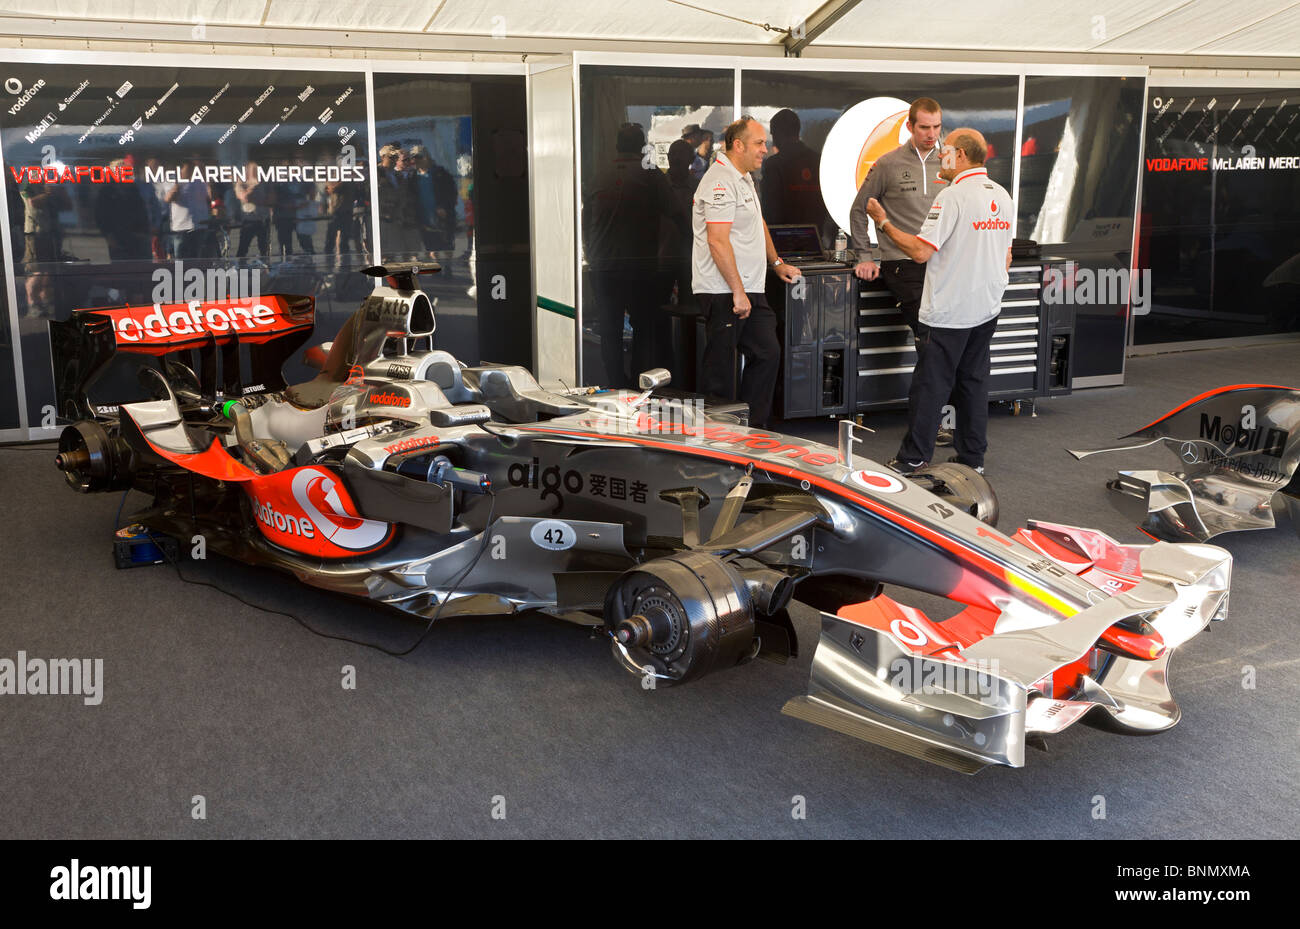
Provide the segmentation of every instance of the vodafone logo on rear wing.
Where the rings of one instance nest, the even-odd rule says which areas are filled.
[[[296,312],[283,297],[269,296],[258,299],[236,299],[102,309],[82,311],[111,319],[117,346],[121,350],[152,352],[169,351],[212,340],[222,344],[233,339],[256,342],[267,341],[286,333],[312,327],[311,302]]]

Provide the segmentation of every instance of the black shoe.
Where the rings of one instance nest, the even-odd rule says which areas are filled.
[[[936,446],[941,447],[951,447],[954,443],[954,434],[952,429],[940,428],[937,433],[936,438]]]
[[[912,462],[906,462],[894,457],[887,464],[887,466],[898,473],[904,475],[910,475],[927,466],[928,462],[924,461]]]
[[[951,463],[955,463],[962,464],[968,467],[970,467],[980,475],[985,475],[985,469],[983,465],[977,466],[971,466],[960,460],[959,457],[954,455],[947,460]]]

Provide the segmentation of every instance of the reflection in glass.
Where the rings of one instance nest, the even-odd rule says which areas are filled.
[[[20,418],[17,393],[14,341],[11,325],[9,300],[7,287],[0,287],[0,430],[19,428]],[[9,268],[3,267],[4,272],[9,274]]]
[[[474,244],[473,171],[474,161],[470,79],[463,77],[435,77],[389,74],[375,77],[376,140],[379,147],[376,173],[381,251],[384,261],[437,260],[443,266],[440,274],[421,278],[421,287],[437,298],[437,345],[469,363],[476,363],[480,354],[477,319],[477,264]]]
[[[584,280],[582,324],[584,384],[634,387],[639,371],[664,366],[672,372],[674,386],[689,388],[695,383],[694,341],[698,311],[691,290],[691,247],[690,212],[696,186],[711,160],[732,114],[733,74],[729,71],[652,68],[584,67],[580,71],[582,128],[582,225]]]
[[[442,273],[421,278],[421,287],[438,300],[435,345],[465,362],[529,363],[531,356],[529,233],[525,86],[521,77],[478,75],[433,76],[413,74],[378,74],[374,77],[380,246],[384,261],[437,260]]]
[[[1042,243],[1068,243],[1096,251],[1123,252],[1126,256],[1131,251],[1133,211],[1136,189],[1143,83],[1140,77],[1063,77],[1027,76],[1025,86],[1025,120],[1021,144],[1018,236]]]
[[[1070,260],[1083,280],[1117,280],[1131,265],[1144,80],[1134,77],[1029,76],[1025,80],[1025,113],[1021,148],[1017,235],[1047,245],[1043,254]],[[1128,288],[1112,287],[1071,303],[1075,319],[1075,378],[1122,375],[1129,311]]]
[[[833,243],[836,231],[822,196],[820,180],[821,151],[809,145],[801,139],[802,122],[795,110],[785,108],[778,111],[771,117],[769,130],[771,153],[764,159],[761,169],[759,186],[764,220],[769,226],[797,224],[817,225],[823,248]]]
[[[1011,155],[1015,138],[1018,80],[1015,76],[989,75],[948,75],[911,73],[743,71],[741,91],[742,110],[768,126],[779,111],[789,109],[799,117],[801,143],[820,153],[832,126],[851,106],[874,97],[895,97],[909,102],[925,95],[938,101],[943,109],[944,131],[968,125],[980,131],[989,143],[988,168],[990,177],[1009,190],[1013,187]]]
[[[7,72],[7,87],[21,86],[29,101],[21,108],[0,110],[13,268],[29,421],[38,424],[54,398],[47,323],[79,308],[209,300],[276,292],[316,296],[322,338],[329,338],[335,303],[351,312],[370,284],[355,270],[371,262],[367,223],[369,203],[365,83],[360,73],[13,63]]]

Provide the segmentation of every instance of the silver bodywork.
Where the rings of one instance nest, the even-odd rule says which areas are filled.
[[[1203,542],[1225,532],[1273,528],[1278,508],[1287,511],[1295,528],[1300,532],[1300,482],[1296,481],[1300,457],[1300,390],[1269,386],[1222,387],[1192,401],[1111,446],[1069,452],[1079,459],[1102,452],[1137,449],[1163,443],[1179,457],[1178,470],[1121,470],[1107,486],[1114,492],[1113,502],[1146,533],[1164,540]]]
[[[1011,537],[978,520],[959,493],[910,480],[850,451],[747,427],[733,415],[650,396],[665,375],[648,371],[642,391],[545,391],[524,367],[464,365],[422,341],[432,332],[432,306],[420,291],[380,287],[343,329],[316,381],[246,400],[251,433],[213,432],[204,407],[183,409],[177,394],[120,407],[136,453],[202,475],[197,507],[193,481],[164,484],[153,508],[134,517],[157,531],[184,537],[201,528],[218,554],[291,572],[305,583],[380,602],[419,617],[538,610],[606,625],[616,657],[628,670],[671,682],[673,675],[647,669],[613,633],[609,610],[629,577],[694,577],[701,584],[690,608],[714,600],[723,633],[754,628],[752,658],[793,629],[776,586],[826,602],[807,695],[789,700],[783,712],[968,773],[989,764],[1023,766],[1027,747],[1093,713],[1125,732],[1155,732],[1175,725],[1181,714],[1166,685],[1170,653],[1227,612],[1231,556],[1201,543],[1123,546],[1099,532],[1044,523]],[[310,470],[338,484],[357,510],[330,512],[379,528],[384,540],[346,558],[285,547],[272,522],[248,517],[260,488]],[[959,634],[954,621],[936,622],[880,594],[884,584],[926,592],[964,604],[980,623]],[[281,446],[293,465],[269,468],[246,453],[252,447]],[[1152,645],[1150,655],[1101,642],[1118,628]],[[905,610],[875,623],[850,609],[868,603]],[[435,455],[453,463],[463,482],[434,477]],[[709,588],[709,574],[730,579],[735,585]],[[968,489],[979,476],[949,478]],[[773,661],[797,654],[793,643]]]
[[[809,696],[789,700],[782,712],[970,774],[989,764],[1023,766],[1025,748],[1033,739],[1056,733],[1095,709],[1126,730],[1152,733],[1174,726],[1182,715],[1167,686],[1167,667],[1171,651],[1197,634],[1211,621],[1226,617],[1232,556],[1217,547],[1157,544],[1141,550],[1142,582],[1130,590],[1105,599],[1069,617],[1031,629],[997,632],[962,650],[956,661],[922,657],[893,635],[822,612],[822,633],[812,667]],[[1150,662],[1113,655],[1068,698],[1052,695],[1050,679],[1055,671],[1088,655],[1106,629],[1129,618],[1143,618],[1161,635],[1167,650]]]

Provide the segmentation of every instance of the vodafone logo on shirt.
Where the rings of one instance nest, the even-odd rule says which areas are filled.
[[[995,216],[989,219],[972,221],[972,228],[976,230],[1011,230],[1011,223]]]
[[[999,209],[996,200],[991,200],[989,204],[989,209],[992,215],[989,219],[972,221],[972,227],[976,230],[1007,230],[1011,229],[1011,223],[998,217]]]

